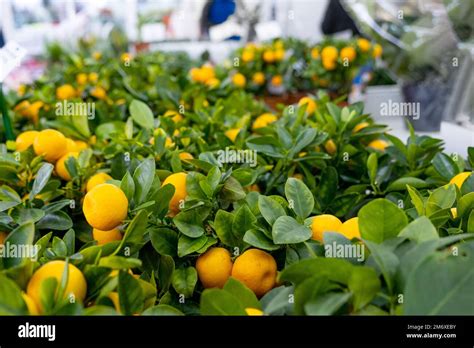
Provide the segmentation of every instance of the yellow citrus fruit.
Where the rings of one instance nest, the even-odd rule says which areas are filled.
[[[105,183],[96,186],[85,195],[83,206],[83,212],[88,223],[94,228],[105,231],[111,230],[119,225],[127,217],[128,207],[128,200],[123,191],[115,185]]]
[[[337,65],[337,64],[336,60],[326,59],[323,58],[322,62],[324,69],[330,71],[335,69]]]
[[[312,239],[318,241],[323,242],[323,232],[327,231],[334,232],[338,231],[342,225],[342,223],[336,216],[328,214],[324,214],[316,216],[312,219],[311,230],[312,228]]]
[[[108,294],[108,297],[112,302],[117,313],[121,313],[120,304],[119,296],[118,292],[114,291]]]
[[[321,52],[321,56],[323,60],[333,61],[337,60],[338,56],[338,51],[336,47],[332,46],[325,46]]]
[[[59,159],[63,155],[67,148],[67,141],[65,136],[60,132],[56,130],[51,129],[47,129],[40,132],[36,137],[33,144],[36,155],[41,155],[49,162],[53,162]]]
[[[231,140],[233,142],[235,142],[235,140],[240,131],[240,128],[234,128],[230,129],[225,132],[225,136]]]
[[[176,111],[172,110],[169,110],[165,112],[164,117],[170,117],[174,123],[177,123],[182,121],[183,119],[182,115]]]
[[[449,183],[451,184],[455,184],[459,189],[461,188],[464,182],[472,173],[473,172],[463,172],[458,174],[451,179]]]
[[[39,118],[39,110],[43,107],[44,103],[41,101],[34,101],[36,102],[32,103],[26,111],[26,117],[27,117],[32,120],[35,124],[38,122]]]
[[[101,100],[105,99],[107,95],[105,90],[103,87],[97,86],[92,89],[90,93],[91,95],[92,96],[98,99],[102,99]]]
[[[76,151],[80,152],[81,151],[88,148],[88,146],[86,142],[79,140],[75,140],[74,142],[76,146]]]
[[[317,105],[315,101],[312,98],[308,97],[304,97],[300,99],[298,103],[298,106],[301,106],[306,105],[306,113],[311,114],[313,114],[316,109]]]
[[[384,151],[389,144],[385,141],[380,139],[378,139],[371,141],[368,145],[368,147],[381,151]]]
[[[93,72],[91,73],[89,73],[88,78],[91,83],[97,83],[98,79],[98,77],[99,77],[97,73]]]
[[[180,206],[181,202],[183,202],[187,195],[186,180],[187,174],[183,172],[172,174],[165,179],[162,185],[163,186],[170,184],[174,186],[175,190],[174,194],[169,204],[169,209],[172,215],[177,214],[180,210]]]
[[[352,132],[355,133],[356,133],[365,128],[369,126],[369,123],[365,122],[363,122],[358,124],[354,127]]]
[[[190,160],[194,159],[193,155],[187,152],[182,152],[178,155],[180,159],[180,160],[184,161],[186,160]]]
[[[193,81],[198,82],[204,82],[205,80],[203,72],[200,68],[197,68],[195,67],[190,70],[190,76]]]
[[[222,288],[230,276],[232,271],[232,265],[231,255],[228,250],[220,247],[215,247],[208,250],[203,254],[199,256],[196,262],[196,269],[200,280],[204,288],[213,288],[215,287]]]
[[[66,144],[67,142],[66,149],[65,153],[71,152],[75,152],[77,148],[75,143],[74,140],[70,139],[71,138],[66,138]]]
[[[0,232],[0,245],[3,245],[8,235],[6,232]]]
[[[58,287],[61,282],[63,274],[66,266],[66,262],[61,260],[57,260],[46,263],[34,272],[27,286],[27,294],[36,304],[40,313],[42,310],[40,299],[40,293],[41,287],[44,281],[49,278],[55,278],[58,282]],[[66,298],[73,294],[76,301],[84,301],[87,291],[87,283],[85,278],[81,271],[75,266],[69,263],[68,266],[68,275],[64,295],[65,299]]]
[[[28,311],[30,315],[40,315],[39,310],[35,302],[30,296],[23,292],[21,294],[24,301],[27,307]]]
[[[203,81],[201,82],[205,82],[213,78],[215,78],[215,73],[214,68],[210,65],[203,65],[201,68],[201,74]]]
[[[122,240],[122,235],[119,229],[118,228],[114,228],[110,230],[105,231],[94,228],[92,232],[93,239],[96,240],[98,245],[102,245],[110,242]]]
[[[272,255],[258,249],[250,249],[246,251],[235,260],[232,270],[232,277],[233,277],[240,281],[253,291],[258,297],[262,296],[273,288],[276,282],[277,272],[277,267],[276,262]]]
[[[240,73],[235,73],[237,74],[233,75],[232,80],[233,84],[238,87],[241,88],[245,87],[246,81],[246,79],[244,75]]]
[[[252,61],[254,58],[254,50],[244,49],[242,53],[242,61],[246,63]]]
[[[39,133],[38,131],[27,131],[18,135],[16,139],[16,150],[20,152],[25,150],[31,146],[33,144],[36,137]]]
[[[382,55],[383,51],[383,49],[381,45],[379,44],[375,44],[373,48],[373,50],[372,54],[374,58],[378,58]]]
[[[93,58],[96,60],[100,60],[102,56],[102,53],[97,51],[93,52]]]
[[[318,59],[320,57],[320,53],[319,49],[315,47],[311,51],[311,58],[314,59]]]
[[[57,99],[64,100],[71,99],[75,97],[76,95],[76,91],[73,86],[72,86],[69,84],[64,84],[56,89],[56,95]]]
[[[342,224],[338,230],[338,232],[339,232],[349,239],[357,238],[361,238],[358,221],[358,217],[354,217],[346,221]]]
[[[275,86],[281,86],[283,82],[283,79],[281,75],[276,75],[274,76],[273,76],[271,80],[271,84]]]
[[[343,61],[347,59],[347,61],[352,62],[356,57],[356,50],[352,47],[345,47],[341,49],[340,53],[340,57]]]
[[[274,122],[277,121],[277,116],[274,115],[270,113],[264,113],[256,118],[252,126],[252,129],[256,129],[265,127]]]
[[[357,44],[359,48],[362,52],[367,52],[369,51],[371,47],[371,42],[364,38],[360,38],[358,39],[357,40]]]
[[[267,63],[273,63],[275,60],[275,56],[274,52],[270,50],[265,50],[263,54],[263,60]]]
[[[25,117],[28,117],[29,108],[31,104],[30,103],[28,100],[24,100],[15,106],[13,110],[21,115]]]
[[[112,180],[113,178],[109,175],[106,173],[101,172],[92,176],[88,181],[86,187],[86,191],[88,192],[92,190],[95,186],[106,183],[107,180]]]
[[[253,83],[254,83],[259,86],[264,84],[265,82],[265,75],[261,72],[257,72],[253,75],[252,79]]]
[[[331,155],[333,155],[335,154],[337,150],[337,146],[336,145],[332,139],[329,139],[324,145],[325,150]]]
[[[88,79],[88,78],[87,74],[83,73],[80,73],[76,75],[76,80],[79,85],[85,85],[87,83]]]
[[[284,47],[284,43],[281,39],[277,39],[279,40],[276,40],[273,44],[276,49],[283,49]]]
[[[274,57],[276,61],[280,61],[284,59],[285,55],[285,50],[283,49],[276,49],[274,53]]]
[[[450,210],[453,218],[456,219],[458,215],[457,214],[457,208],[455,207],[453,208],[450,209]]]
[[[220,82],[220,80],[214,77],[209,79],[204,83],[211,88],[215,88],[215,87],[219,86]],[[206,99],[203,103],[203,106],[207,107],[208,105],[208,103]]]
[[[132,55],[130,53],[126,52],[121,54],[120,58],[123,63],[130,62],[132,58]]]
[[[265,314],[260,309],[252,308],[248,307],[250,308],[245,308],[247,315],[252,316],[262,316]]]
[[[55,168],[57,175],[64,180],[68,181],[71,180],[71,176],[66,167],[66,161],[71,157],[78,158],[79,154],[78,152],[69,152],[61,157],[56,163]]]

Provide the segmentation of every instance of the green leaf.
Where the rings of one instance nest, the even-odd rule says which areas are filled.
[[[12,211],[11,216],[15,221],[18,224],[22,224],[28,222],[32,222],[34,223],[38,221],[42,218],[44,217],[45,213],[43,210],[39,209],[30,208],[26,208],[20,207],[21,208],[17,208]]]
[[[272,226],[278,217],[286,215],[284,208],[275,200],[269,197],[262,195],[258,196],[258,205],[260,212],[266,221]]]
[[[319,186],[318,194],[318,198],[321,203],[323,207],[325,207],[334,201],[334,197],[336,196],[338,185],[338,175],[337,171],[334,167],[328,166],[321,171],[321,178]]]
[[[155,160],[151,157],[144,160],[136,169],[133,175],[133,179],[135,186],[135,190],[134,195],[135,203],[138,205],[144,202],[152,186],[155,175]]]
[[[442,176],[444,179],[449,180],[457,174],[458,174],[459,170],[457,166],[453,160],[450,157],[443,153],[437,153],[433,159],[432,162],[433,166],[440,176]]]
[[[407,185],[410,185],[411,187],[418,188],[424,188],[428,186],[428,185],[424,180],[413,177],[404,177],[394,181],[387,187],[386,192],[399,191],[403,191],[407,190]]]
[[[174,231],[168,228],[163,227],[161,228],[157,228],[149,230],[150,238],[153,247],[159,254],[164,255],[176,256],[177,252],[178,244],[178,234]]]
[[[356,267],[350,276],[348,283],[348,289],[352,292],[353,296],[354,309],[357,310],[362,308],[371,302],[375,296],[380,290],[381,284],[376,272],[373,268],[365,267]]]
[[[332,315],[344,305],[350,299],[352,294],[347,292],[331,292],[326,294],[325,294],[318,297],[314,300],[308,301],[304,306],[304,310],[307,315]]]
[[[264,232],[261,231],[256,229],[249,229],[245,234],[242,240],[252,246],[262,249],[267,250],[276,250],[280,248],[280,246],[274,244],[272,240],[267,237]]]
[[[115,269],[128,269],[141,267],[142,263],[140,259],[128,257],[119,256],[111,255],[113,256],[102,257],[99,262],[99,266],[104,267]]]
[[[375,181],[377,173],[378,166],[377,155],[376,153],[371,153],[368,158],[367,160],[367,164],[368,172],[371,184],[375,185],[376,184]]]
[[[201,249],[207,242],[207,237],[204,235],[198,238],[191,238],[187,236],[183,235],[179,237],[178,244],[178,257],[182,257],[197,251]]]
[[[380,243],[387,239],[396,237],[399,233],[408,223],[408,219],[403,210],[397,207],[398,206],[386,199],[375,199],[364,206],[358,213],[361,236],[363,239],[372,241],[378,243]]]
[[[238,299],[228,292],[224,290],[218,289],[207,289],[202,292],[200,303],[200,309],[201,315],[239,315],[243,316],[246,315],[245,309]]]
[[[54,168],[53,164],[48,163],[44,163],[38,171],[31,190],[29,196],[29,200],[33,200],[36,195],[41,192],[49,180]]]
[[[146,316],[183,316],[184,314],[176,308],[169,305],[164,304],[160,304],[149,308],[144,311],[141,315]]]
[[[347,284],[349,278],[354,266],[349,262],[345,260],[333,258],[315,258],[311,259],[306,259],[287,267],[280,273],[280,281],[289,281],[296,285],[311,277],[316,274],[327,277],[329,280],[343,284]]]
[[[172,184],[168,184],[163,186],[158,189],[154,195],[154,199],[156,203],[153,211],[156,216],[161,219],[165,217],[168,212],[169,208],[169,204],[175,192],[175,188]]]
[[[136,279],[126,271],[120,271],[118,279],[118,292],[119,296],[120,308],[121,312],[125,315],[132,315],[136,313],[140,313],[142,311],[144,304],[144,299],[145,301],[143,290],[139,283],[137,279]]]
[[[8,245],[10,249],[12,246],[21,247],[17,250],[24,250],[24,246],[28,246],[32,247],[34,239],[35,229],[34,223],[28,222],[17,227],[12,231],[8,235],[4,242],[4,245]],[[22,261],[23,257],[30,256],[28,257],[32,257],[35,255],[18,255],[18,257],[4,257],[3,261],[5,268],[8,268],[19,265]],[[32,252],[33,252],[33,249],[28,249]]]
[[[235,278],[230,277],[225,284],[223,288],[226,291],[230,293],[235,297],[239,299],[244,308],[252,308],[261,309],[261,305],[253,291],[251,290]]]
[[[132,175],[127,171],[123,177],[121,181],[120,188],[125,194],[129,202],[132,202],[134,196],[135,190],[135,184]]]
[[[463,217],[465,213],[467,213],[474,209],[474,192],[471,192],[461,197],[458,203],[457,211],[458,217]]]
[[[262,297],[260,301],[264,312],[270,315],[281,315],[286,314],[287,309],[292,306],[292,301],[290,301],[290,297],[294,292],[294,286],[281,286],[271,290]]]
[[[187,268],[183,268],[177,269],[173,272],[172,281],[172,285],[178,294],[184,295],[186,299],[187,298],[192,296],[194,291],[195,286],[198,278],[196,269],[193,267],[189,267]]]
[[[216,214],[213,226],[220,241],[224,244],[231,247],[237,246],[238,244],[233,234],[232,230],[232,226],[234,218],[233,214],[223,210],[219,210]]]
[[[175,269],[175,263],[173,257],[166,255],[162,255],[159,259],[158,269],[157,274],[158,283],[160,290],[160,294],[162,295],[167,292],[171,284],[172,275]]]
[[[313,209],[314,205],[314,199],[313,195],[309,189],[302,181],[295,178],[288,178],[285,185],[285,194],[290,206],[295,212],[299,217],[304,218],[308,217],[311,213]]]
[[[407,185],[407,189],[411,199],[412,204],[415,206],[417,212],[420,216],[425,214],[424,201],[423,197],[422,196],[416,189],[417,188],[412,187],[409,185]]]
[[[173,218],[173,221],[180,232],[187,236],[192,238],[196,238],[202,236],[205,232],[205,231],[202,225],[202,221],[199,214],[198,215],[197,209],[194,209],[186,211],[182,211]]]
[[[248,206],[248,205],[244,204],[236,211],[234,215],[234,219],[232,223],[232,232],[234,236],[236,242],[236,246],[242,246],[243,237],[248,230],[252,228],[257,219],[255,217]]]
[[[154,119],[153,114],[151,110],[148,105],[141,101],[134,99],[130,105],[130,113],[134,121],[139,125],[144,128],[149,129],[154,129]]]
[[[449,184],[444,186],[440,187],[432,192],[428,198],[426,207],[427,215],[430,215],[436,211],[438,207],[441,209],[446,209],[452,207],[456,200],[456,188],[454,184]]]
[[[0,275],[0,315],[23,315],[27,314],[27,308],[21,294],[21,290],[16,283],[12,280],[1,274]]]
[[[62,211],[58,211],[46,214],[40,221],[38,221],[36,225],[37,229],[65,230],[72,229],[73,223],[70,217],[66,212]]]
[[[474,263],[474,241],[457,245],[458,250],[458,254],[454,255],[446,252],[437,252],[424,260],[410,275],[407,281],[405,293],[404,315],[471,315],[474,311],[474,307],[472,299],[472,292],[474,288],[474,269],[472,266]]]
[[[222,198],[230,202],[238,201],[244,199],[245,199],[246,195],[245,192],[242,187],[238,180],[231,176],[225,181],[225,182],[223,187],[221,191]]]
[[[399,233],[398,237],[406,237],[418,243],[434,239],[440,239],[436,229],[431,222],[430,219],[425,216],[421,216],[409,224]]]
[[[132,244],[139,244],[143,242],[143,238],[145,233],[148,222],[148,218],[147,214],[145,210],[141,210],[133,219],[128,226],[122,239],[119,245],[113,254],[115,255],[127,245]]]
[[[275,244],[291,244],[303,242],[311,238],[312,234],[311,229],[304,225],[298,223],[294,218],[287,216],[280,216],[275,222],[272,229],[272,234],[273,240]]]
[[[367,262],[367,265],[371,265],[374,261],[377,266],[378,270],[382,273],[390,293],[394,290],[394,277],[397,270],[399,264],[399,260],[389,247],[383,244],[377,244],[372,242],[368,240],[364,240],[364,242],[370,251],[371,253]]]

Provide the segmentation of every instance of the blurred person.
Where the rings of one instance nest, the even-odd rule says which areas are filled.
[[[360,35],[360,33],[356,26],[354,22],[344,8],[339,0],[330,0],[327,7],[321,27],[323,33],[327,35],[333,34],[347,30],[351,30],[353,35]]]
[[[224,23],[230,16],[234,14],[236,9],[236,5],[234,0],[210,0],[205,3],[202,13],[200,21],[201,39],[209,39],[209,30],[212,26]]]

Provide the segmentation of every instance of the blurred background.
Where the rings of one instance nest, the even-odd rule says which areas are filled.
[[[44,67],[41,59],[54,42],[74,49],[80,39],[94,38],[106,45],[123,46],[132,53],[156,51],[184,51],[194,58],[204,57],[214,64],[224,64],[234,51],[250,42],[263,42],[277,38],[301,40],[309,46],[328,39],[349,39],[358,34],[383,46],[383,55],[366,75],[362,67],[348,88],[349,101],[364,101],[367,109],[377,120],[389,125],[397,136],[406,137],[408,133],[402,117],[385,117],[381,111],[381,105],[390,101],[396,103],[408,102],[420,105],[422,117],[413,122],[415,130],[445,139],[447,151],[461,152],[474,144],[473,28],[474,18],[474,0],[466,0],[234,0],[1,0],[0,5],[0,48],[8,42],[15,42],[27,51],[21,65],[9,74],[3,85],[8,91],[41,76]]]

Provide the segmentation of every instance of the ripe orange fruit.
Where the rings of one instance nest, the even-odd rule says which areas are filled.
[[[196,262],[196,269],[200,280],[204,288],[213,288],[215,287],[222,288],[230,276],[232,271],[232,263],[231,256],[228,250],[220,247],[215,247],[208,250],[203,254],[199,256]]]
[[[110,230],[106,231],[101,230],[94,228],[92,232],[93,239],[98,242],[97,243],[98,245],[102,245],[113,241],[118,241],[122,239],[122,234],[118,228],[114,228]]]
[[[321,52],[321,56],[323,60],[333,61],[337,60],[338,56],[338,51],[336,47],[332,46],[327,46],[323,48]]]
[[[36,155],[42,155],[46,161],[50,162],[54,162],[60,158],[63,155],[67,148],[67,144],[66,137],[60,132],[56,130],[51,129],[47,129],[40,132],[36,137],[33,144]]]
[[[76,75],[76,80],[79,85],[85,85],[87,82],[88,78],[87,74],[83,73],[80,73]]]
[[[373,50],[372,55],[374,58],[378,58],[382,55],[383,51],[383,49],[381,45],[380,44],[376,44],[373,46]]]
[[[283,79],[281,75],[276,75],[274,76],[273,76],[271,80],[271,84],[278,87],[282,85],[283,81]]]
[[[313,217],[311,227],[313,235],[312,234],[312,239],[318,241],[323,242],[323,232],[329,231],[332,232],[337,232],[343,224],[336,216],[328,214],[324,214]]]
[[[333,155],[335,154],[337,150],[337,146],[336,145],[332,139],[329,139],[324,145],[325,150],[331,155]]]
[[[165,112],[164,117],[170,117],[174,123],[177,123],[183,120],[183,118],[181,114],[176,111],[172,110],[169,110]]]
[[[107,180],[112,180],[113,178],[109,175],[107,173],[99,172],[91,177],[88,181],[86,187],[86,191],[88,192],[92,190],[97,185],[106,183]]]
[[[235,260],[232,270],[232,277],[233,277],[240,281],[253,291],[257,296],[261,297],[275,286],[277,274],[277,267],[276,262],[272,255],[258,249],[248,249]]]
[[[349,239],[357,238],[361,238],[358,222],[358,217],[354,217],[346,221],[342,224],[338,230],[338,232],[339,232]]]
[[[88,223],[94,228],[104,231],[108,231],[120,225],[127,216],[128,208],[128,200],[123,191],[115,185],[105,183],[96,186],[85,195],[83,206],[83,212]]]
[[[66,262],[61,260],[56,260],[54,261],[50,261],[37,269],[30,279],[27,286],[27,294],[36,304],[40,313],[42,309],[40,299],[41,287],[43,282],[48,278],[56,278],[59,286],[66,266]],[[87,290],[87,283],[85,278],[81,271],[75,266],[69,263],[68,266],[68,276],[64,296],[66,298],[73,294],[76,300],[83,301],[85,298]]]
[[[348,46],[341,49],[340,54],[340,58],[344,61],[346,58],[348,62],[352,62],[356,57],[356,50],[352,47]]]
[[[367,122],[362,122],[358,124],[354,127],[352,132],[355,133],[356,133],[365,128],[369,126],[369,123]]]
[[[57,175],[64,180],[68,181],[72,179],[71,178],[69,171],[67,169],[65,164],[68,159],[68,158],[73,157],[77,159],[80,153],[76,152],[69,152],[61,157],[56,163],[55,168]]]
[[[315,101],[312,98],[308,97],[304,97],[300,99],[298,103],[298,106],[301,106],[306,105],[306,113],[311,115],[312,114],[313,114],[316,109],[317,105]]]
[[[29,315],[40,315],[38,307],[35,302],[30,296],[23,292],[21,294],[24,301],[27,307]]]
[[[359,48],[362,52],[367,52],[369,51],[371,47],[371,42],[364,38],[360,38],[358,39],[357,40],[357,44]]]
[[[64,84],[56,89],[56,95],[57,99],[64,100],[71,99],[75,97],[76,95],[76,91],[73,86],[72,86],[69,84]]]
[[[449,183],[451,184],[455,184],[460,190],[464,182],[472,173],[473,172],[463,172],[458,174],[451,179]]]
[[[389,144],[385,141],[380,139],[378,139],[371,141],[368,145],[368,147],[381,151],[384,151]]]
[[[252,79],[253,83],[254,83],[259,86],[264,84],[265,82],[265,75],[261,72],[257,72],[253,75]]]
[[[233,75],[232,80],[233,84],[237,87],[241,88],[245,87],[246,83],[246,79],[244,75],[240,73],[237,73]]]
[[[187,174],[183,172],[172,174],[165,179],[162,185],[163,186],[170,184],[174,186],[175,190],[174,194],[169,204],[170,215],[174,216],[181,210],[180,206],[184,201],[187,195],[186,180]]]
[[[20,152],[24,151],[32,145],[33,145],[34,141],[36,137],[39,133],[38,131],[26,131],[22,133],[17,136],[16,141],[16,150]]]
[[[179,156],[180,160],[184,161],[189,160],[190,160],[194,159],[193,155],[187,152],[183,152],[179,153]]]
[[[277,121],[277,116],[274,115],[270,113],[264,113],[256,118],[252,126],[253,131],[254,130],[256,129],[265,127],[274,122]]]

